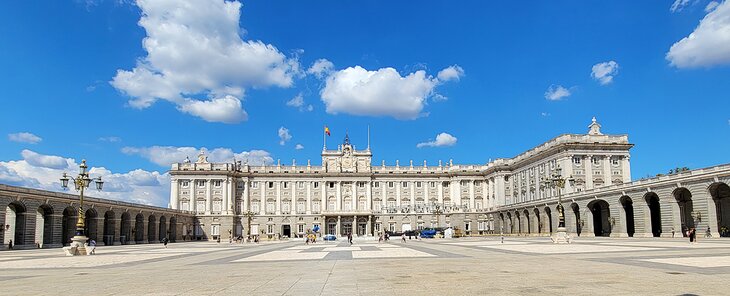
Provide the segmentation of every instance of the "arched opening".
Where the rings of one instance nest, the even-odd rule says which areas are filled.
[[[674,190],[673,195],[678,205],[680,213],[680,221],[681,225],[682,233],[685,233],[685,230],[695,227],[695,223],[692,217],[693,208],[692,195],[687,188],[682,187]]]
[[[650,220],[652,233],[653,237],[659,237],[662,231],[661,220],[661,211],[660,207],[659,198],[657,194],[653,192],[650,192],[645,195],[645,199],[647,203],[650,213]]]
[[[577,235],[580,236],[580,235],[582,231],[583,221],[581,220],[580,213],[580,208],[578,204],[574,203],[570,205],[573,212],[575,220],[575,230]]]
[[[104,237],[103,239],[104,245],[112,245],[114,244],[115,228],[115,220],[114,222],[115,213],[112,211],[106,211],[104,217]]]
[[[156,241],[156,231],[157,227],[156,222],[156,218],[153,214],[148,217],[148,237],[147,239],[149,243],[152,243]]]
[[[730,236],[730,186],[725,183],[714,183],[709,188],[710,194],[715,202],[716,212],[717,219],[718,223],[717,227],[721,236],[726,237]]]
[[[131,216],[128,212],[124,212],[121,217],[120,233],[119,240],[122,245],[127,244],[132,239],[131,232]]]
[[[594,234],[596,237],[601,236],[610,236],[611,230],[611,220],[609,208],[609,204],[603,200],[597,200],[588,204],[588,208],[589,208],[593,217]]]
[[[135,222],[134,239],[136,243],[140,243],[144,241],[144,216],[140,213],[138,214],[137,214],[135,218]]]
[[[504,233],[505,225],[505,218],[503,213],[499,213],[500,230],[500,234],[502,234]]]
[[[176,228],[176,216],[175,218],[174,216],[170,218],[169,224],[169,234],[170,232],[169,238],[170,242],[176,242],[177,233]]]
[[[37,210],[36,218],[36,222],[35,241],[39,248],[42,248],[53,243],[53,220],[52,218],[53,210],[51,206],[46,204],[40,206]]]
[[[167,233],[167,228],[166,226],[167,220],[165,216],[161,216],[160,218],[158,230],[158,241],[161,241],[166,237]]]
[[[73,207],[68,207],[64,209],[62,217],[62,245],[66,246],[70,245],[72,236],[75,236],[77,220],[78,220],[78,215],[77,210]]]
[[[518,234],[522,233],[522,223],[521,218],[519,212],[515,212],[515,230]]]
[[[539,210],[536,208],[532,211],[534,211],[535,220],[534,223],[536,223],[537,229],[537,233],[539,234],[543,232],[543,226],[541,222],[541,219]]]
[[[8,247],[12,242],[12,246],[21,245],[25,245],[24,237],[25,235],[25,227],[26,207],[21,202],[13,201],[6,207],[5,214],[4,243]]]
[[[507,225],[506,229],[510,234],[514,232],[514,226],[511,213],[507,213]]]
[[[98,241],[98,237],[97,236],[98,232],[97,219],[97,212],[93,208],[91,209],[86,210],[84,219],[85,223],[85,233],[87,237],[91,240]]]
[[[620,203],[624,212],[625,220],[626,232],[629,237],[633,237],[635,233],[635,227],[634,214],[633,203],[632,199],[628,196],[624,196],[620,198]]]
[[[546,223],[548,225],[548,229],[550,233],[553,233],[552,213],[550,208],[549,207],[545,207],[544,209],[547,220]]]
[[[527,234],[530,234],[531,232],[531,222],[530,215],[528,210],[524,210],[523,213],[523,214],[525,218],[525,229],[524,229]]]

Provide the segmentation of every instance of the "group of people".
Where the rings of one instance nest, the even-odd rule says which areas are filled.
[[[316,243],[316,235],[314,233],[310,233],[306,235],[305,240],[305,244],[314,243]]]

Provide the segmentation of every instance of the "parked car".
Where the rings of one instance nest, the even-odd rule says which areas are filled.
[[[336,236],[331,234],[326,234],[328,235],[323,236],[323,240],[328,241],[333,241],[337,240],[337,237]]]

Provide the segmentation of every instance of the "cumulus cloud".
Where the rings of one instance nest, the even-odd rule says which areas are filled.
[[[547,90],[544,95],[547,100],[554,101],[561,100],[562,98],[567,97],[571,95],[571,92],[566,88],[560,85],[551,85]]]
[[[433,147],[452,146],[456,144],[457,140],[457,138],[447,133],[443,132],[436,136],[436,139],[432,141],[423,142],[417,144],[417,148],[428,147]]]
[[[296,144],[295,149],[296,150],[300,150],[304,149],[304,146],[301,144]]]
[[[282,126],[278,130],[278,136],[280,140],[279,143],[281,145],[285,145],[287,141],[289,141],[292,137],[288,129]]]
[[[139,169],[124,173],[113,172],[103,167],[97,167],[90,165],[89,172],[92,178],[101,177],[105,182],[103,191],[90,190],[86,192],[88,196],[159,206],[163,207],[167,206],[169,199],[170,179],[168,174],[154,171],[150,172]],[[79,164],[74,159],[59,156],[45,155],[24,149],[21,153],[24,159],[0,162],[0,183],[46,190],[62,192],[61,184],[59,180],[65,171],[75,177]],[[75,193],[72,187],[68,193]]]
[[[318,60],[314,62],[310,68],[307,71],[308,74],[312,74],[319,78],[322,78],[328,75],[332,72],[334,68],[334,64],[328,60],[326,59],[318,59]]]
[[[592,71],[591,76],[596,80],[602,85],[606,85],[612,82],[614,77],[618,74],[619,64],[612,60],[610,61],[596,64],[592,67]]]
[[[682,11],[683,9],[693,2],[693,0],[675,0],[670,7],[670,11],[673,13]]]
[[[444,82],[452,80],[457,80],[457,81],[462,77],[464,76],[464,69],[457,65],[453,65],[453,66],[448,67],[438,72],[437,76],[439,80]]]
[[[730,64],[730,1],[725,1],[718,5],[706,15],[692,33],[673,44],[666,55],[666,59],[674,66],[678,68],[686,68],[709,67],[719,65]]]
[[[464,74],[459,66],[451,66],[438,73],[447,81],[427,75],[425,71],[421,70],[402,76],[395,69],[388,67],[373,71],[366,70],[360,66],[356,66],[333,72],[326,80],[324,88],[320,92],[321,97],[326,106],[326,112],[332,114],[345,113],[354,115],[375,116],[390,116],[402,120],[415,119],[421,116],[427,98],[433,95],[435,87],[443,82],[456,79]]]
[[[182,163],[187,157],[192,161],[197,161],[197,156],[201,150],[205,152],[209,162],[230,163],[235,159],[251,165],[269,164],[273,163],[273,159],[268,151],[260,150],[243,151],[237,153],[228,148],[217,148],[210,150],[206,148],[163,146],[153,146],[149,147],[126,147],[122,148],[122,152],[129,155],[138,155],[160,166],[168,168],[174,163]]]
[[[39,137],[31,133],[25,132],[19,132],[21,133],[16,133],[8,134],[8,138],[10,141],[23,143],[36,144],[42,141],[42,138]]]
[[[716,1],[712,1],[708,3],[705,8],[704,11],[708,13],[715,9],[719,4],[720,3]]]
[[[46,155],[40,154],[30,150],[24,149],[21,153],[23,160],[34,166],[55,169],[64,169],[69,167],[69,163],[72,163],[73,159],[66,159],[62,157],[50,155]]]
[[[235,123],[248,119],[241,102],[247,87],[263,88],[271,86],[288,87],[292,85],[294,76],[301,73],[297,57],[287,57],[272,45],[257,41],[242,39],[244,31],[239,27],[241,2],[235,1],[204,1],[198,0],[164,1],[138,0],[136,4],[143,12],[138,24],[147,32],[142,44],[147,55],[139,59],[132,70],[119,69],[110,84],[130,97],[129,105],[136,108],[147,108],[159,100],[165,100],[177,105],[178,110],[211,122]]]
[[[305,103],[302,92],[297,95],[286,103],[287,106],[292,107],[298,108],[299,111],[312,111],[314,107],[310,104],[306,106],[305,107]]]

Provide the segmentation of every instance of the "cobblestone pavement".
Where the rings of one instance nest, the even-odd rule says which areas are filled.
[[[345,242],[320,242],[308,245],[299,240],[253,244],[236,244],[201,242],[170,244],[166,250],[161,244],[99,247],[95,256],[65,257],[61,249],[0,251],[0,279],[2,295],[49,295],[82,293],[89,295],[335,295],[546,295],[726,295],[730,294],[725,282],[730,274],[730,239],[708,239],[692,246],[683,239],[595,238],[579,238],[571,245],[553,245],[547,237],[507,237],[503,243],[496,237],[482,238],[439,239],[379,242],[372,239],[359,238],[351,245]]]

